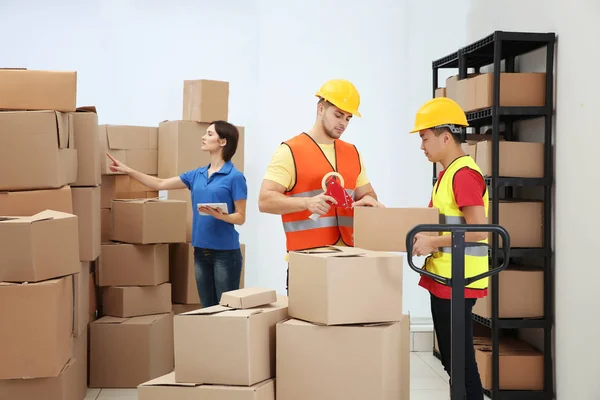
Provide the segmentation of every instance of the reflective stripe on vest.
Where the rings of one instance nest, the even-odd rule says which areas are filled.
[[[340,217],[333,216],[329,217],[320,217],[316,222],[310,219],[292,222],[287,222],[283,223],[284,231],[287,232],[296,232],[309,230],[314,229],[340,226],[353,227],[354,220],[352,217],[338,216]]]

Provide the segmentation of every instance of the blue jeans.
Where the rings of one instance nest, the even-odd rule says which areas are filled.
[[[216,250],[194,247],[194,259],[196,283],[202,307],[209,307],[219,303],[222,293],[225,292],[239,289],[241,271],[242,267],[242,254],[240,249],[234,250]]]

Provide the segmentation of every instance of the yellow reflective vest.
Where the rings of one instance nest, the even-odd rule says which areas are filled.
[[[467,167],[481,173],[480,169],[472,158],[468,154],[458,158],[449,165],[442,177],[434,186],[432,192],[432,205],[439,210],[440,218],[440,224],[465,224],[465,219],[455,200],[453,186],[454,175],[461,169]],[[478,242],[480,246],[473,243],[465,247],[465,278],[472,277],[488,271],[489,265],[487,238]],[[437,275],[449,278],[451,277],[452,250],[451,246],[441,248],[426,259],[425,269]],[[484,289],[488,287],[488,278],[483,278],[465,287],[475,289]],[[485,210],[485,216],[487,221],[489,203],[487,186],[482,197]],[[441,235],[450,235],[450,232],[442,232]]]

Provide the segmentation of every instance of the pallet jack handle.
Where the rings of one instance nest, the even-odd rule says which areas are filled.
[[[443,284],[452,288],[451,311],[451,367],[450,371],[451,393],[451,400],[462,400],[466,397],[465,386],[465,303],[464,290],[466,286],[478,280],[497,274],[506,268],[509,262],[510,252],[510,238],[508,232],[502,227],[498,225],[486,224],[424,224],[413,227],[407,234],[406,239],[407,258],[410,268],[418,273],[429,277]],[[418,232],[450,232],[452,236],[452,269],[451,278],[443,277],[421,268],[415,266],[412,258],[413,246],[415,237]],[[466,232],[489,232],[499,234],[502,238],[502,248],[504,255],[503,262],[498,268],[494,268],[476,276],[465,278],[465,248],[482,244],[465,242],[465,236]]]

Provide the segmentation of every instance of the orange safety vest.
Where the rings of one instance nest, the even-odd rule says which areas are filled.
[[[354,192],[356,185],[357,179],[361,171],[361,165],[358,151],[355,146],[339,139],[334,141],[336,165],[331,164],[317,143],[307,133],[302,133],[283,143],[290,148],[295,165],[296,175],[296,181],[294,186],[284,194],[292,197],[312,197],[323,193],[322,180],[327,173],[335,171],[342,175],[344,182],[344,187],[351,197],[355,199]],[[281,215],[286,238],[286,247],[288,251],[293,251],[334,245],[339,241],[340,237],[347,246],[353,246],[353,224],[354,210],[338,208],[332,206],[328,213],[321,216],[316,222],[310,219],[311,212],[307,210]]]

